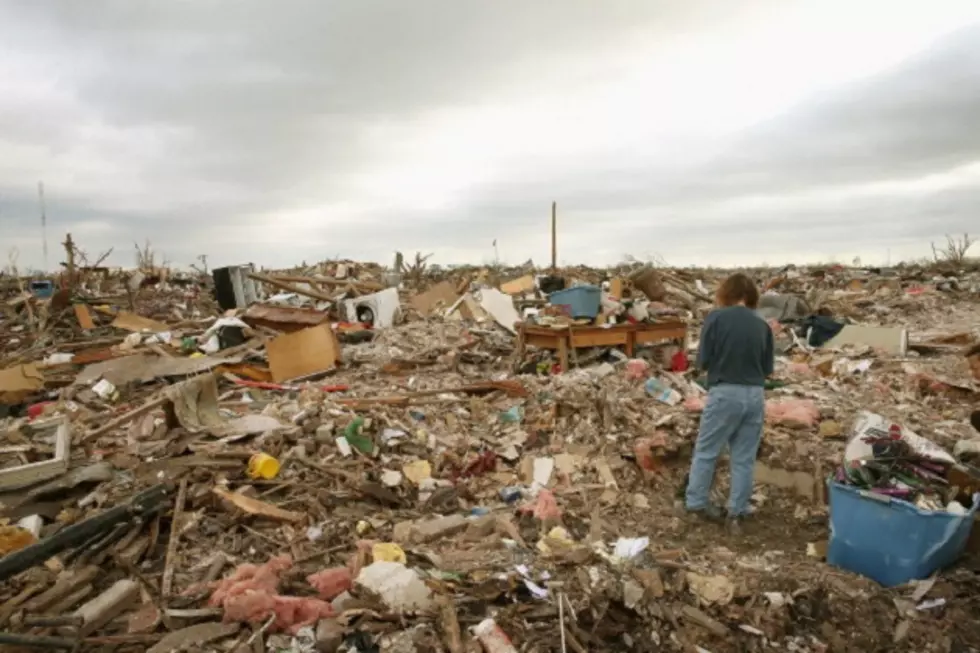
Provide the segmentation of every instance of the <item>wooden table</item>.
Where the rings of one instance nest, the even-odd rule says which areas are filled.
[[[583,348],[616,346],[623,347],[627,356],[633,357],[636,346],[653,344],[670,341],[678,341],[686,351],[688,332],[687,323],[680,321],[669,322],[628,324],[609,326],[571,326],[558,329],[522,323],[518,328],[517,343],[517,366],[522,363],[528,345],[557,351],[561,370],[566,372],[569,368],[569,355],[575,362],[577,349]]]

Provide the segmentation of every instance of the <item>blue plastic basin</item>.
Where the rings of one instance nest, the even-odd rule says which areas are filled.
[[[577,286],[552,293],[548,296],[549,304],[555,305],[568,306],[572,318],[585,318],[594,319],[599,313],[601,302],[601,290],[595,286]]]
[[[827,558],[829,564],[866,576],[887,587],[904,584],[910,580],[927,578],[935,572],[951,565],[962,555],[970,535],[977,509],[976,496],[972,509],[962,516],[940,511],[924,511],[905,501],[829,481],[830,514],[830,539]]]

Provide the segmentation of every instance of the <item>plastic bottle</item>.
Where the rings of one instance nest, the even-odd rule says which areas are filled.
[[[645,389],[648,395],[666,404],[673,406],[681,402],[683,398],[678,392],[668,386],[657,378],[649,378],[645,384]]]
[[[517,653],[517,650],[512,643],[509,638],[496,623],[492,618],[488,618],[479,623],[474,629],[474,633],[484,648],[485,653]]]
[[[360,416],[356,416],[346,427],[344,431],[344,436],[349,444],[363,453],[370,454],[374,451],[374,445],[371,439],[363,435],[361,431],[364,424],[364,418]]]

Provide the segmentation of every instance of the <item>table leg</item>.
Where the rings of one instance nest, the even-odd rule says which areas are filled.
[[[636,336],[635,332],[629,332],[627,335],[627,339],[625,347],[625,351],[626,355],[630,358],[634,358]]]
[[[568,351],[569,343],[567,338],[561,337],[558,341],[558,346],[559,364],[562,372],[567,372],[569,369]]]

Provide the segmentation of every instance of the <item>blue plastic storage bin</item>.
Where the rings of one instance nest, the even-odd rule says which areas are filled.
[[[601,302],[601,290],[595,286],[587,285],[583,286],[577,286],[552,293],[548,297],[549,303],[553,305],[564,305],[569,307],[570,314],[574,318],[585,318],[594,319],[599,313]]]
[[[35,297],[40,298],[49,298],[53,296],[55,290],[54,283],[49,280],[40,280],[38,281],[31,281],[29,286],[31,294]]]
[[[944,512],[923,511],[908,502],[829,481],[830,514],[830,537],[827,558],[829,564],[866,576],[887,587],[903,584],[914,579],[922,579],[954,563],[963,552],[972,529],[977,502],[966,515],[956,515]]]

